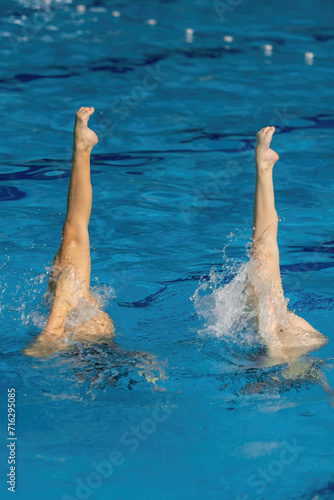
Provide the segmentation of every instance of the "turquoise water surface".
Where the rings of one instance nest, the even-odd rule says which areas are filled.
[[[156,500],[328,500],[334,498],[333,456],[333,376],[334,180],[333,158],[334,98],[334,9],[331,0],[260,1],[85,1],[85,10],[74,1],[0,0],[0,81],[2,126],[0,192],[2,350],[0,360],[1,388],[1,498],[7,498],[7,388],[16,388],[17,482],[16,500],[38,500]],[[254,184],[253,148],[256,130],[268,125],[276,125],[273,147],[281,157],[275,168],[276,204],[281,220],[279,231],[283,285],[292,308],[329,338],[328,346],[303,358],[305,373],[296,377],[289,376],[285,365],[266,366],[258,362],[260,339],[245,332],[227,332],[224,320],[238,303],[234,295],[218,311],[208,299],[212,290],[229,283],[247,257],[247,245],[251,239]],[[91,125],[101,139],[92,156],[93,209],[90,227],[92,259],[92,285],[116,324],[116,344],[80,345],[41,360],[24,356],[22,351],[44,326],[48,310],[44,297],[51,262],[60,242],[70,172],[73,119],[79,106],[95,106]],[[215,327],[214,332],[197,312],[204,312]]]

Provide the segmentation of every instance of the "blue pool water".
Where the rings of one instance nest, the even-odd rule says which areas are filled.
[[[333,455],[333,404],[329,387],[334,387],[333,365],[334,191],[333,146],[334,60],[333,3],[327,0],[213,2],[209,1],[86,1],[84,13],[72,1],[1,0],[0,29],[0,79],[2,132],[0,186],[1,292],[1,498],[7,498],[7,389],[14,386],[17,396],[17,499],[167,500],[293,500],[334,499]],[[222,311],[206,310],[217,323],[214,335],[199,313],[211,303],[190,300],[203,282],[207,292],[230,281],[247,257],[246,247],[251,235],[254,181],[253,152],[255,131],[270,123],[277,127],[273,145],[280,155],[275,174],[283,284],[292,308],[330,338],[327,347],[302,359],[307,368],[303,376],[288,377],[285,365],[268,366],[258,363],[256,340],[225,335]],[[27,358],[21,351],[42,328],[48,311],[43,299],[47,283],[47,272],[58,246],[65,211],[74,113],[81,105],[95,106],[92,127],[101,138],[94,150],[92,172],[94,203],[90,228],[92,251],[92,284],[117,326],[116,345],[77,345],[71,350],[42,359]],[[237,304],[237,297],[230,296],[229,308]]]

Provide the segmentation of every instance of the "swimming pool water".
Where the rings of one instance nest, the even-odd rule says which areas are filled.
[[[324,380],[334,387],[332,328],[334,319],[333,130],[334,126],[333,9],[331,1],[215,2],[203,1],[85,1],[85,12],[72,1],[1,0],[0,90],[2,124],[0,191],[2,349],[1,354],[1,498],[7,498],[6,400],[8,386],[17,388],[17,499],[174,500],[334,499],[333,458],[333,402],[324,388]],[[276,205],[280,216],[279,237],[283,282],[290,306],[330,338],[327,347],[303,359],[309,369],[303,377],[289,378],[283,365],[268,367],[258,364],[255,347],[221,335],[211,336],[190,299],[203,281],[209,282],[211,269],[215,267],[223,283],[230,281],[237,266],[247,261],[246,246],[251,236],[254,181],[253,152],[255,131],[269,124],[277,126],[272,146],[281,156],[275,168]],[[92,285],[105,301],[105,309],[116,322],[116,345],[82,345],[42,360],[22,356],[22,350],[41,329],[48,310],[43,301],[48,268],[57,249],[65,213],[74,113],[82,104],[96,107],[91,123],[101,139],[92,157],[93,208],[90,229],[92,252]]]

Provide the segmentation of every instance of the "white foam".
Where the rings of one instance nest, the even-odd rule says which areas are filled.
[[[220,338],[228,338],[229,340],[236,341],[239,335],[243,330],[248,329],[254,320],[255,313],[247,308],[247,298],[245,292],[248,276],[248,264],[241,264],[234,277],[228,284],[222,284],[227,274],[232,269],[227,269],[221,276],[214,268],[211,272],[209,281],[201,284],[192,298],[198,315],[204,319],[207,333],[214,335]],[[244,338],[248,343],[253,343],[254,338],[250,335],[248,339]]]

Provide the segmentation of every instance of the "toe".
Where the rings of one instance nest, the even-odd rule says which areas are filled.
[[[81,107],[78,111],[77,113],[80,114],[84,114],[88,112],[93,108],[89,107]],[[94,111],[94,108],[93,109]]]
[[[87,107],[83,108],[82,116],[84,119],[88,119],[94,112],[95,111],[93,107]]]
[[[84,122],[88,122],[90,115],[90,114],[87,109],[86,109],[82,111],[79,116],[80,120]]]

